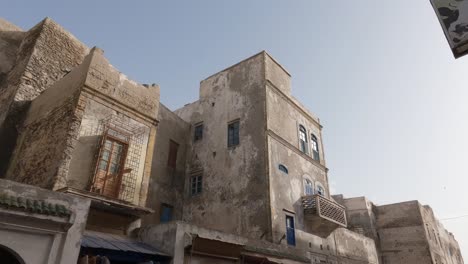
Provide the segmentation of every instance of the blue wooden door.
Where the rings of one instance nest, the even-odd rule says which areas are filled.
[[[291,216],[286,216],[286,234],[287,244],[290,245],[295,246],[295,235],[294,218]]]

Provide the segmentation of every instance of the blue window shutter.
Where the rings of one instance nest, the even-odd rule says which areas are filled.
[[[173,207],[169,205],[164,204],[161,206],[161,210],[160,221],[162,223],[168,222],[172,220]]]
[[[295,237],[295,233],[294,218],[291,216],[286,215],[286,236],[287,244],[293,246],[297,245],[296,244]]]

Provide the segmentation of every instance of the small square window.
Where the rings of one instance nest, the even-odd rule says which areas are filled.
[[[240,124],[239,120],[238,120],[228,124],[228,147],[232,147],[238,145],[239,145],[239,128]]]
[[[203,177],[202,175],[195,175],[191,177],[190,181],[190,186],[191,188],[190,193],[192,196],[200,194],[202,191],[202,187],[203,181],[202,183]]]
[[[202,139],[203,137],[203,123],[202,123],[195,125],[194,134],[194,141],[197,141]]]

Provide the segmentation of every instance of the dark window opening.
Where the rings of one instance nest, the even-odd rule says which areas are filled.
[[[293,246],[297,245],[296,244],[295,237],[295,230],[294,217],[287,215],[286,216],[286,236],[287,244]]]
[[[128,149],[128,143],[121,140],[114,130],[108,129],[104,134],[102,138],[99,154],[92,186],[91,187],[91,191],[99,194],[113,198],[119,198],[120,187],[121,187],[123,173],[125,172],[124,167]]]
[[[191,196],[200,194],[202,191],[202,175],[195,175],[191,177],[190,181],[191,191],[190,190]]]
[[[325,196],[325,191],[324,191],[323,187],[319,186],[317,186],[317,193],[321,196]]]
[[[311,137],[312,150],[313,154],[313,159],[319,161],[320,159],[318,144],[318,140],[316,136],[312,134]]]
[[[175,142],[171,140],[170,139],[169,146],[169,152],[167,166],[171,168],[176,168],[177,159],[177,155],[179,146],[180,145]]]
[[[288,174],[288,170],[287,167],[282,164],[280,164],[278,168],[279,168],[279,170],[287,174]]]
[[[304,126],[300,125],[299,128],[299,134],[300,148],[301,152],[308,154],[307,133],[306,128],[305,130]]]
[[[173,206],[167,204],[163,204],[161,205],[160,218],[160,222],[163,223],[170,222],[172,219],[173,210]]]
[[[239,145],[239,127],[240,123],[239,121],[235,121],[233,122],[228,124],[228,147]]]
[[[0,257],[1,263],[8,264],[23,264],[25,263],[20,257],[17,253],[10,249],[1,245],[0,246]]]
[[[201,123],[202,124],[198,124],[195,126],[194,133],[194,141],[197,141],[202,139],[203,137],[203,124]]]

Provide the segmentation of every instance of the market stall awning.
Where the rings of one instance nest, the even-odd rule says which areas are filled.
[[[127,237],[105,233],[90,231],[86,231],[82,238],[80,255],[106,256],[109,260],[120,261],[129,261],[140,262],[149,261],[166,260],[171,259],[171,256],[147,244]]]

